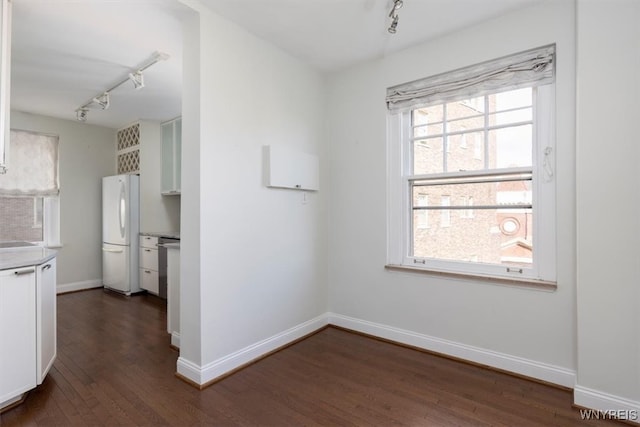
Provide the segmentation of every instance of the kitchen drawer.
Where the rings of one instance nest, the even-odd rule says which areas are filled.
[[[140,268],[150,269],[153,270],[158,271],[158,249],[152,249],[144,247],[140,247],[140,257],[139,264]]]
[[[157,295],[159,292],[159,281],[158,272],[150,269],[140,268],[140,287],[152,293]]]
[[[140,235],[140,246],[153,249],[157,249],[158,239],[158,237],[144,235]]]

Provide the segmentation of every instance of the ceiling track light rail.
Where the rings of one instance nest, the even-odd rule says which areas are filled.
[[[134,89],[138,90],[144,87],[144,78],[143,71],[160,61],[167,60],[169,57],[168,53],[156,52],[151,58],[141,66],[137,68],[134,72],[128,73],[127,77],[107,89],[76,109],[76,117],[78,121],[86,122],[87,116],[90,107],[95,106],[103,110],[109,109],[110,103],[110,93],[115,89],[128,82],[133,82]]]

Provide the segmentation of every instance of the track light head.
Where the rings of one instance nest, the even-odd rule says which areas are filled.
[[[76,110],[76,116],[77,120],[82,122],[86,122],[88,110],[86,108],[83,108]]]
[[[392,34],[395,34],[397,31],[398,19],[398,15],[395,15],[393,18],[392,22],[388,29],[388,32]]]
[[[403,0],[394,0],[393,4],[388,16],[392,19],[392,21],[388,29],[388,33],[394,34],[397,32],[398,18],[399,20],[398,10],[403,7]]]
[[[94,103],[98,104],[99,107],[104,110],[108,109],[110,105],[110,97],[109,92],[106,92],[101,95],[94,97],[93,100]]]
[[[139,70],[134,73],[129,73],[129,78],[132,82],[134,86],[134,89],[138,90],[144,87],[144,77],[142,73],[143,72]]]

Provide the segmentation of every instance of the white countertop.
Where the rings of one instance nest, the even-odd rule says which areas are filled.
[[[144,235],[148,236],[165,238],[180,239],[180,232],[178,231],[165,231],[163,232],[140,232],[140,235]]]
[[[0,270],[4,270],[36,265],[42,264],[56,257],[57,251],[37,246],[29,247],[7,248],[0,249]]]

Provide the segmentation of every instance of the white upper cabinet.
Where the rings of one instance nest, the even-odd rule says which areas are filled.
[[[319,160],[317,156],[294,150],[280,146],[265,146],[266,153],[267,183],[267,187],[285,188],[301,190],[310,190],[315,191],[319,190]]]
[[[163,195],[179,195],[181,187],[181,138],[182,134],[181,117],[162,124],[162,152],[161,191]]]
[[[10,83],[11,17],[11,2],[8,0],[1,0],[0,17],[0,173],[6,172],[8,157],[10,123],[9,125],[10,109]]]

